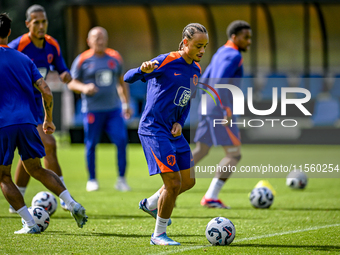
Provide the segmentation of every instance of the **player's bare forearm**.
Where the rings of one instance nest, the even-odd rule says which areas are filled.
[[[129,86],[128,84],[124,82],[123,77],[122,75],[120,78],[120,86],[122,90],[121,97],[122,102],[125,103],[129,104],[130,99],[130,95]]]
[[[83,88],[84,84],[79,81],[75,79],[72,79],[67,85],[69,89],[75,92],[76,93],[80,93],[78,94],[82,93]]]
[[[123,81],[123,76],[120,77],[120,82],[118,85],[117,90],[120,98],[122,102],[122,106],[123,114],[126,119],[128,119],[131,117],[132,113],[132,112],[129,106],[130,98],[129,85]]]
[[[52,122],[53,101],[53,96],[51,91],[48,85],[44,80],[45,79],[41,78],[35,82],[35,84],[36,88],[40,91],[42,95],[43,103],[45,114],[45,119],[46,119],[51,122]]]
[[[45,112],[45,120],[48,120],[46,121],[52,122],[53,103],[53,97],[51,98],[47,98],[43,96],[43,104]]]
[[[77,93],[82,93],[90,96],[93,95],[98,92],[98,87],[94,84],[93,83],[85,84],[80,81],[76,79],[72,79],[71,82],[68,83],[68,88],[73,91]]]
[[[43,78],[41,78],[37,80],[34,85],[42,94],[51,95],[52,97],[52,93],[48,85]]]

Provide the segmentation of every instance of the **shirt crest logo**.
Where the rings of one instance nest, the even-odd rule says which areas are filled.
[[[109,62],[107,63],[109,68],[112,69],[114,69],[116,67],[116,63],[112,60],[111,59],[107,61]]]
[[[53,60],[53,54],[48,54],[47,56],[47,60],[49,64],[51,64]]]

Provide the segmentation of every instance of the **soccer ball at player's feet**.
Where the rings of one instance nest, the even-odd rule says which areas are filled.
[[[42,207],[47,211],[50,216],[56,211],[58,204],[56,198],[49,192],[39,192],[33,197],[32,202],[32,206],[38,206]]]
[[[286,184],[287,186],[293,189],[304,189],[306,186],[308,182],[308,179],[306,174],[301,170],[297,170],[296,169],[292,171],[287,175]]]
[[[205,233],[208,240],[212,245],[229,245],[234,240],[236,232],[235,227],[232,222],[228,219],[223,217],[216,217],[209,222],[206,227]]]
[[[257,188],[254,188],[249,196],[250,202],[255,208],[260,208],[265,209],[263,208],[268,208],[272,205],[274,198],[274,197],[270,189],[266,187],[261,187]]]
[[[45,209],[39,206],[33,206],[29,208],[28,209],[29,213],[31,214],[34,220],[40,229],[41,232],[43,232],[46,230],[49,225],[50,219],[50,215],[47,213]],[[26,223],[23,218],[22,220],[22,224],[25,225]]]

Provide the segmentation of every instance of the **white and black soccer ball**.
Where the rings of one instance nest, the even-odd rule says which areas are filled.
[[[49,192],[39,192],[33,197],[32,202],[32,206],[38,206],[42,207],[47,211],[50,216],[56,211],[58,204],[56,198]]]
[[[301,170],[292,170],[287,176],[286,181],[286,185],[291,188],[294,189],[304,189],[306,186],[308,182],[308,179],[306,174]]]
[[[249,197],[250,201],[251,204],[256,208],[269,208],[272,204],[274,200],[274,197],[270,189],[266,187],[259,187],[253,189]]]
[[[34,220],[39,227],[41,232],[44,232],[47,228],[49,226],[50,220],[50,216],[46,211],[45,209],[39,206],[33,206],[28,208],[29,213],[31,214]],[[22,223],[25,224],[27,223],[22,218]]]
[[[205,233],[208,240],[212,245],[222,245],[220,246],[229,245],[234,240],[236,232],[235,226],[233,224],[229,219],[222,217],[216,217],[209,222],[206,227]]]

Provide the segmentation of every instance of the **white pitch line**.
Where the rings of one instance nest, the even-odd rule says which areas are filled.
[[[251,237],[247,238],[237,239],[232,243],[244,242],[242,241],[248,241],[266,238],[277,236],[292,234],[297,233],[304,232],[321,229],[325,228],[336,227],[340,226],[340,224],[332,224],[330,225],[318,226],[304,229],[298,230],[289,231],[277,233],[270,234],[258,236]],[[168,251],[159,253],[154,253],[158,255],[162,255],[178,253],[185,251],[194,250],[206,247],[211,247],[211,245],[199,245],[201,246],[197,246],[189,247],[177,250]]]

